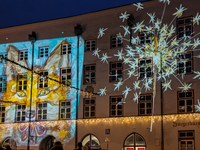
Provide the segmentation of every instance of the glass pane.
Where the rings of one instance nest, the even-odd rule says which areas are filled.
[[[125,144],[126,146],[130,145],[134,145],[134,134],[131,135],[126,139]]]
[[[135,136],[136,140],[136,145],[145,145],[145,143],[141,136],[140,136],[136,134]]]

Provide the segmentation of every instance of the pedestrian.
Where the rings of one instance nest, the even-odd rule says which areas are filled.
[[[10,145],[7,145],[6,148],[6,150],[12,150],[10,147]]]
[[[0,150],[4,150],[5,149],[1,147],[1,146],[0,144]]]
[[[54,144],[54,146],[49,150],[63,150],[63,146],[60,141],[56,141]]]
[[[78,144],[78,149],[76,150],[82,150],[82,143],[80,141]]]

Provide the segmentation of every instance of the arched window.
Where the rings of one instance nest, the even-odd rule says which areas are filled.
[[[3,141],[2,146],[4,149],[8,144],[10,146],[12,150],[17,150],[17,145],[14,139],[10,137],[7,138]]]
[[[146,146],[146,143],[143,137],[137,133],[133,133],[128,136],[127,137],[124,142],[123,148],[125,149],[123,150],[145,150]]]
[[[82,145],[85,146],[89,146],[91,150],[92,149],[99,149],[100,147],[100,143],[96,136],[95,136],[91,134],[90,134],[86,136],[85,136],[82,141]]]

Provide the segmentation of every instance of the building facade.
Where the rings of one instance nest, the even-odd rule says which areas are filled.
[[[200,149],[199,140],[200,125],[199,114],[200,109],[199,98],[200,68],[198,64],[200,56],[199,45],[200,45],[199,36],[200,31],[199,22],[200,18],[197,0],[185,1],[154,0],[141,3],[128,5],[101,11],[60,19],[0,29],[0,55],[5,59],[1,59],[0,76],[1,101],[0,112],[0,141],[3,147],[8,144],[14,149],[26,149],[29,141],[30,149],[49,150],[55,140],[61,141],[66,150],[75,148],[78,141],[92,149],[157,150],[163,149],[196,150]],[[36,32],[37,41],[31,43],[27,37],[32,31]],[[82,34],[77,36],[74,32],[74,27],[81,24]],[[32,76],[32,65],[33,67],[33,79]]]

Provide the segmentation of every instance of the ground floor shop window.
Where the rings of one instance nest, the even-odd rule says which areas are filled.
[[[179,150],[194,150],[194,131],[180,131],[178,132],[179,140]]]
[[[83,138],[82,143],[83,146],[89,146],[91,150],[92,149],[100,149],[100,143],[97,137],[91,134],[87,135]]]
[[[128,135],[124,142],[123,149],[124,150],[145,150],[146,148],[146,143],[143,137],[137,133],[130,133],[132,134]]]

